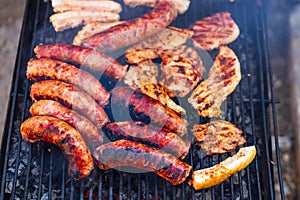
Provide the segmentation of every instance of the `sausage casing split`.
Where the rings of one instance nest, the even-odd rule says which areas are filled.
[[[123,166],[128,166],[140,169],[151,171],[155,173],[175,185],[179,184],[185,181],[187,177],[188,177],[192,167],[186,163],[181,161],[172,155],[152,147],[146,145],[141,143],[125,140],[119,140],[117,141],[111,142],[98,147],[94,152],[96,163],[100,169],[106,169]]]
[[[102,144],[104,139],[104,133],[100,130],[97,129],[97,128],[92,122],[82,115],[81,115],[75,111],[64,106],[58,102],[57,101],[49,100],[42,100],[35,102],[30,108],[30,112],[32,116],[49,116],[57,118],[66,122],[76,129],[77,130],[78,130],[81,135],[85,140],[90,149],[94,149]]]
[[[101,51],[112,51],[134,44],[143,39],[151,35],[156,33],[162,29],[167,27],[177,16],[177,12],[173,3],[168,1],[159,1],[155,8],[153,10],[139,18],[136,18],[110,28],[107,30],[87,38],[83,42],[83,46],[89,47]]]
[[[68,168],[68,172],[71,177],[78,179],[88,176],[93,169],[94,166],[93,159],[89,150],[80,134],[75,129],[65,122],[56,118],[51,117],[47,116],[35,116],[28,119],[21,124],[20,130],[22,137],[26,140],[33,143],[33,142],[41,140],[47,142],[55,144],[62,150],[65,156],[69,163]]]
[[[140,122],[127,121],[123,122],[116,122],[108,124],[105,127],[107,131],[108,136],[112,139],[116,140],[121,139],[129,139],[135,141],[141,142],[160,149],[177,157],[182,159],[189,153],[190,145],[190,141],[185,141],[179,136],[172,132],[167,129],[156,127],[151,125],[147,125]]]
[[[45,81],[36,82],[31,86],[30,97],[35,101],[43,99],[49,99],[58,101],[63,104],[82,113],[88,118],[100,129],[107,123],[109,122],[108,116],[101,106],[96,103],[94,99],[93,99],[86,93],[82,91],[77,87],[71,84],[68,84],[60,81],[54,80],[43,80]]]
[[[184,119],[177,115],[175,111],[163,106],[160,102],[142,93],[138,90],[134,91],[128,88],[124,87],[115,87],[111,92],[111,103],[116,104],[123,108],[128,108],[131,114],[132,114],[137,118],[143,120],[143,118],[150,118],[151,122],[159,125],[164,126],[168,129],[179,135],[184,135],[187,131],[188,122]]]
[[[110,95],[103,86],[94,76],[89,73],[79,69],[74,66],[60,61],[47,58],[43,58],[39,59],[31,58],[27,65],[27,70],[26,75],[30,80],[51,79],[58,80],[73,84],[80,88],[86,92],[95,99],[97,103],[104,106],[104,105],[108,104],[109,99]]]
[[[80,65],[80,67],[86,68],[93,71],[98,75],[103,75],[112,81],[117,81],[124,77],[126,73],[128,66],[123,66],[117,61],[111,57],[107,55],[97,51],[79,46],[62,44],[51,44],[47,45],[40,45],[35,47],[34,51],[39,59],[40,58],[45,57],[73,63]]]

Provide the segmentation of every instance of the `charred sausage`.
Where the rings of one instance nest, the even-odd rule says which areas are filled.
[[[100,169],[106,169],[123,166],[128,166],[153,172],[175,185],[179,184],[185,181],[189,174],[192,167],[186,163],[181,161],[172,155],[152,147],[146,145],[141,143],[125,140],[120,140],[112,142],[103,145],[97,148],[94,153],[96,161],[96,163]]]
[[[93,163],[93,159],[89,150],[80,134],[75,129],[65,122],[56,118],[51,117],[47,116],[35,116],[28,119],[21,124],[20,130],[22,137],[26,140],[33,143],[33,142],[41,140],[47,142],[55,144],[62,150],[65,156],[69,163],[68,167],[68,171],[69,175],[75,179],[79,179],[88,176],[93,169],[94,165]]]
[[[127,70],[127,66],[123,66],[117,61],[111,57],[107,55],[97,51],[79,46],[62,44],[52,44],[48,45],[40,45],[35,47],[34,51],[39,59],[40,58],[45,57],[73,63],[79,65],[84,68],[91,70],[97,73],[97,75],[102,75],[102,74],[110,80],[115,82],[119,80],[125,76]]]
[[[68,108],[59,103],[59,102],[51,100],[42,100],[35,102],[30,108],[30,112],[32,116],[51,116],[57,118],[66,122],[76,129],[77,130],[78,130],[81,135],[85,140],[90,149],[94,149],[102,144],[104,139],[104,133],[100,130],[98,130],[96,126],[88,119],[82,115],[81,115],[75,111]]]
[[[103,127],[109,120],[107,115],[101,106],[96,103],[94,99],[93,99],[86,93],[82,91],[77,87],[71,84],[68,84],[60,81],[52,80],[45,80],[38,82],[34,83],[31,87],[30,97],[35,101],[43,99],[49,99],[58,101],[63,104],[67,106],[80,112],[90,119],[99,129]]]
[[[108,104],[109,99],[110,95],[99,81],[93,76],[89,73],[79,69],[74,66],[60,61],[54,60],[48,58],[44,58],[38,59],[33,58],[28,62],[26,75],[31,80],[51,79],[58,80],[73,84],[80,88],[86,92],[92,97],[96,100],[96,102],[103,106]]]
[[[156,33],[169,25],[177,16],[177,12],[173,3],[168,1],[160,0],[156,6],[153,10],[139,18],[136,18],[118,25],[112,27],[107,30],[87,38],[83,42],[83,46],[89,47],[101,51],[113,51],[133,44],[151,35]]]
[[[187,131],[188,122],[184,119],[177,115],[175,111],[163,106],[160,102],[142,93],[138,90],[134,91],[128,88],[124,87],[115,87],[111,92],[111,103],[119,105],[122,108],[128,108],[131,114],[135,116],[138,119],[142,121],[146,118],[150,118],[151,122],[159,125],[164,126],[168,129],[179,135],[184,135]]]
[[[179,158],[184,158],[189,152],[190,142],[184,140],[179,136],[172,132],[167,129],[156,127],[151,125],[147,125],[141,122],[126,121],[124,122],[116,122],[108,124],[105,127],[107,131],[108,137],[114,140],[123,139],[128,139],[148,144],[149,145],[163,150]]]

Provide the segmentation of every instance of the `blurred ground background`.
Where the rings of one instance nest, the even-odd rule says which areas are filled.
[[[297,195],[297,185],[295,176],[296,172],[296,164],[295,160],[296,152],[296,146],[295,142],[297,138],[295,133],[296,128],[292,122],[295,118],[292,114],[296,112],[297,102],[293,98],[291,89],[296,82],[290,80],[289,75],[291,71],[289,64],[294,62],[290,62],[290,44],[294,39],[289,37],[291,32],[289,24],[290,17],[296,13],[292,13],[299,5],[291,0],[270,0],[267,7],[268,36],[270,49],[270,60],[273,67],[275,94],[276,99],[278,99],[282,102],[277,106],[277,116],[279,132],[279,138],[281,153],[281,159],[285,191],[287,199],[299,199]],[[10,86],[15,60],[20,33],[23,13],[25,1],[19,0],[0,0],[0,135],[3,131],[3,126],[5,118],[6,109]],[[295,107],[290,106],[292,101]],[[278,188],[278,184],[274,186]],[[300,15],[299,22],[300,24]],[[300,28],[299,35],[300,37]],[[300,49],[299,54],[300,57]]]

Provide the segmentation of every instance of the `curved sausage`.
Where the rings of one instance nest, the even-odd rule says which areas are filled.
[[[97,51],[79,46],[70,45],[62,44],[51,44],[47,45],[40,45],[35,47],[34,51],[39,59],[40,58],[45,57],[73,63],[79,65],[84,68],[91,70],[97,73],[97,75],[102,75],[102,74],[110,80],[115,82],[119,80],[125,76],[128,66],[123,66],[117,61],[111,57],[107,55]]]
[[[75,111],[68,108],[59,103],[59,102],[51,100],[42,100],[35,102],[30,108],[30,112],[32,116],[51,116],[57,118],[66,122],[76,129],[77,130],[78,130],[81,135],[85,140],[90,149],[94,149],[102,144],[104,139],[104,133],[100,130],[98,130],[96,126],[89,120]]]
[[[126,47],[135,43],[149,36],[158,32],[163,28],[166,28],[177,16],[177,12],[173,3],[168,1],[160,0],[156,6],[153,10],[139,18],[136,18],[118,25],[112,27],[107,30],[87,38],[83,42],[83,46],[89,47],[95,49],[99,51],[114,51],[121,48]]]
[[[116,122],[108,124],[105,127],[107,131],[107,135],[112,139],[116,140],[121,139],[128,139],[148,144],[151,146],[158,148],[167,152],[168,153],[172,154],[178,158],[183,159],[189,152],[190,146],[190,142],[184,140],[179,136],[172,132],[167,129],[157,127],[145,124],[141,122],[126,121],[124,122]]]
[[[83,139],[80,135],[75,129],[65,122],[55,118],[47,116],[35,116],[28,119],[22,123],[20,130],[22,137],[26,140],[33,143],[33,142],[41,140],[47,142],[55,144],[62,150],[65,156],[69,163],[68,168],[68,172],[71,177],[78,179],[88,176],[93,169],[94,165],[92,156]]]
[[[93,99],[86,93],[82,91],[78,88],[76,86],[59,81],[53,80],[43,80],[45,81],[35,82],[31,87],[30,97],[35,101],[43,99],[49,99],[58,101],[63,104],[80,112],[90,119],[100,130],[106,123],[110,122],[107,115],[101,106],[96,103],[94,99]]]
[[[129,166],[153,172],[175,185],[179,184],[185,181],[189,174],[192,167],[186,163],[181,161],[172,155],[164,152],[155,148],[151,147],[141,143],[125,140],[120,140],[112,142],[103,145],[97,148],[94,152],[96,163],[100,169],[105,169],[123,166]]]
[[[29,60],[27,66],[27,70],[26,74],[29,79],[32,80],[51,79],[58,80],[73,84],[80,88],[86,92],[92,97],[96,100],[96,102],[103,106],[108,104],[109,99],[110,95],[99,81],[93,76],[89,73],[79,69],[69,64],[60,61],[54,60],[48,58],[44,58],[38,59],[33,58]]]
[[[178,116],[175,111],[163,106],[160,102],[142,93],[138,90],[132,91],[134,90],[124,87],[115,87],[111,92],[111,99],[112,105],[115,104],[119,106],[124,109],[125,108],[129,109],[130,113],[134,115],[138,119],[142,121],[146,118],[150,118],[151,122],[159,125],[164,126],[168,129],[179,135],[184,135],[187,131],[188,121]]]

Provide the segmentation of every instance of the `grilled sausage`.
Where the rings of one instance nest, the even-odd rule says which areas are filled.
[[[97,148],[94,153],[96,161],[96,163],[100,169],[105,169],[123,166],[128,166],[144,170],[151,171],[155,173],[175,185],[179,184],[185,181],[189,174],[192,167],[186,163],[181,161],[172,155],[164,152],[155,148],[151,147],[141,143],[125,140],[119,140],[117,141],[111,142],[103,145]]]
[[[168,130],[169,129],[160,128],[142,123],[140,122],[126,121],[124,122],[118,122],[107,124],[105,127],[108,133],[108,137],[114,140],[123,139],[128,139],[148,144],[151,146],[161,149],[179,158],[184,158],[189,152],[190,142],[182,140],[182,138]]]
[[[111,57],[97,51],[79,46],[62,44],[51,44],[49,45],[40,45],[35,47],[34,51],[38,58],[45,57],[59,60],[67,62],[71,62],[93,71],[97,73],[97,75],[102,75],[102,74],[110,80],[115,82],[125,76],[127,70],[127,66],[123,66],[117,61]]]
[[[101,106],[96,103],[88,94],[82,91],[78,88],[76,86],[59,81],[53,80],[45,80],[32,84],[31,88],[30,97],[35,101],[43,99],[49,99],[58,101],[67,106],[76,110],[80,112],[90,119],[99,129],[103,127],[109,120],[107,115]]]
[[[136,18],[110,28],[110,29],[94,35],[88,38],[83,41],[83,46],[89,47],[101,51],[113,51],[133,44],[149,36],[158,32],[163,28],[166,28],[177,16],[177,12],[173,3],[168,1],[160,1],[153,10],[139,18]]]
[[[104,135],[102,131],[97,129],[97,127],[89,120],[75,111],[68,108],[59,103],[59,102],[51,100],[42,100],[35,102],[30,108],[30,112],[32,116],[51,116],[57,118],[66,122],[76,129],[77,130],[78,130],[81,135],[85,140],[90,149],[94,149],[103,143],[103,141]]]
[[[28,119],[21,124],[20,130],[22,137],[26,140],[33,143],[33,142],[41,140],[47,142],[55,144],[62,150],[65,156],[69,163],[68,168],[68,172],[71,177],[78,179],[88,176],[93,169],[94,166],[93,161],[91,154],[79,132],[65,122],[53,117],[45,116],[35,116]]]
[[[134,91],[128,88],[124,87],[115,87],[111,92],[112,97],[111,98],[111,102],[114,104],[119,104],[121,107],[129,109],[130,113],[134,115],[138,119],[142,120],[146,118],[150,118],[151,122],[164,126],[175,133],[180,135],[184,135],[187,130],[188,122],[184,119],[178,116],[175,111],[163,106],[160,102],[144,94],[138,90]]]
[[[74,66],[60,61],[54,60],[48,58],[44,58],[38,59],[33,58],[28,62],[27,69],[27,77],[31,80],[51,79],[58,80],[73,84],[80,88],[86,92],[92,97],[96,100],[96,102],[103,106],[108,104],[109,99],[110,95],[99,81],[93,76],[89,73],[79,69]]]

